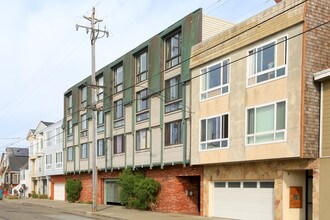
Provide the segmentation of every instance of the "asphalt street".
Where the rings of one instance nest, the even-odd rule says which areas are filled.
[[[0,220],[27,220],[32,219],[55,220],[68,220],[66,219],[74,220],[97,219],[112,219],[108,218],[99,216],[92,216],[84,215],[80,213],[74,213],[70,212],[70,213],[64,211],[42,206],[30,204],[24,204],[8,203],[4,200],[0,201]]]

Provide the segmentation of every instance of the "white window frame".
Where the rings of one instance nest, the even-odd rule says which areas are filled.
[[[266,83],[283,78],[287,77],[288,73],[288,61],[289,61],[288,57],[289,39],[288,34],[284,35],[281,35],[277,37],[274,37],[270,40],[264,43],[260,44],[257,45],[248,49],[247,52],[246,57],[247,55],[246,64],[246,88],[248,88],[252,87]],[[270,69],[251,75],[249,74],[250,66],[250,60],[251,56],[249,54],[250,51],[256,50],[255,54],[256,53],[258,48],[265,46],[271,43],[275,43],[274,48],[275,46],[275,54],[274,67]],[[280,66],[276,66],[277,62],[277,57],[278,53],[277,48],[278,43],[277,41],[282,38],[286,38],[286,47],[284,53],[285,51],[285,64]],[[273,72],[271,71],[275,71],[275,77],[258,83],[256,79],[254,84],[249,85],[249,79],[254,78],[255,78],[268,72]],[[276,76],[276,71],[282,68],[285,67],[285,74],[281,76],[277,77]],[[256,69],[257,67],[257,58],[256,60],[255,67]]]
[[[208,151],[221,150],[228,149],[230,145],[230,113],[228,112],[224,112],[224,113],[203,118],[199,120],[199,134],[198,132],[199,138],[199,151],[201,152]],[[203,142],[201,140],[201,124],[202,120],[206,120],[207,121],[209,119],[220,117],[220,127],[222,124],[222,116],[225,116],[223,115],[228,115],[228,138],[221,138],[221,133],[220,135],[220,139],[216,139],[208,141],[207,140]],[[220,141],[220,147],[218,148],[207,149],[203,149],[201,148],[201,144],[204,143],[206,144],[212,142],[217,142],[215,141]],[[221,141],[224,141],[222,140],[227,140],[227,146],[225,147],[221,147]],[[221,132],[223,130],[220,130],[220,134]],[[206,134],[207,136],[207,131]],[[207,128],[207,125],[206,126]]]
[[[124,73],[124,68],[123,64],[121,64],[113,68],[114,75],[113,73],[114,77],[114,93],[117,93],[122,91],[123,89]],[[121,74],[121,80],[122,78],[121,82],[118,82],[118,77],[119,79],[118,74],[119,76],[118,69],[120,68],[122,69]]]
[[[55,139],[55,143],[56,145],[61,144],[61,128],[56,128],[55,131],[56,136]]]
[[[20,175],[16,173],[13,173],[12,176],[12,184],[18,184],[20,181],[19,175],[20,177]]]
[[[227,95],[230,93],[230,74],[231,70],[230,65],[231,65],[231,61],[229,57],[222,59],[219,61],[212,63],[209,65],[205,67],[200,70],[200,93],[199,98],[200,102],[201,102],[218,97],[222,96]],[[220,85],[210,89],[206,89],[205,91],[202,91],[202,87],[206,79],[208,83],[208,81],[209,73],[210,73],[209,68],[219,64],[221,65],[221,69],[220,76],[221,83]],[[228,67],[228,76],[227,83],[225,84],[223,84],[223,63],[224,61],[228,61],[227,65]],[[220,89],[220,91],[221,91],[219,95],[216,95],[211,97],[207,97],[203,99],[202,100],[202,95]],[[228,91],[226,93],[222,93],[222,88],[225,88],[223,87],[228,87]],[[206,73],[203,73],[203,69],[204,71],[206,68]]]
[[[136,69],[136,83],[137,83],[143,82],[148,79],[148,49],[144,49],[136,55],[135,59],[136,65],[135,63]],[[141,58],[145,53],[146,59],[146,69],[143,71],[141,71],[141,66],[142,68],[141,62]],[[142,78],[142,76],[145,76],[145,78]]]
[[[286,142],[287,140],[287,127],[288,119],[287,121],[288,115],[288,100],[286,99],[282,99],[284,100],[280,100],[263,104],[249,107],[245,109],[245,146],[247,147],[260,145],[277,143]],[[247,133],[248,131],[248,110],[251,109],[255,109],[263,107],[270,106],[270,105],[274,105],[275,106],[274,113],[274,130],[271,132],[265,132],[256,134],[256,133],[248,135]],[[251,137],[255,136],[254,137],[255,140],[256,135],[269,134],[273,133],[274,135],[279,132],[280,132],[284,131],[284,139],[280,140],[275,140],[275,138],[274,137],[274,141],[270,141],[258,143],[253,142],[255,143],[248,144],[247,138],[250,136]],[[285,102],[285,129],[279,130],[277,132],[276,127],[276,115],[277,111],[276,108],[276,104],[281,102]],[[254,121],[254,129],[255,131],[256,120],[256,116],[255,114]]]
[[[47,147],[51,147],[52,145],[52,139],[55,137],[52,137],[52,131],[50,130],[51,131],[47,131],[46,134],[46,145]]]
[[[74,161],[74,148],[75,147],[71,146],[67,148],[67,161],[70,161],[68,162],[73,161]]]
[[[105,156],[105,143],[104,139],[98,139],[97,142],[97,157],[100,157]],[[100,143],[102,143],[102,152],[101,153],[103,154],[100,154],[100,148],[101,148],[99,144]]]
[[[46,154],[48,155],[44,155],[46,156],[45,161],[45,169],[48,170],[52,168],[52,161],[53,157],[52,159],[52,154]]]
[[[146,128],[138,130],[136,132],[136,148],[135,146],[136,151],[138,151],[149,150],[150,148],[150,146],[148,144],[148,129]],[[138,148],[138,144],[142,144],[138,142],[139,134],[140,136],[142,132],[145,132],[145,147],[143,148],[142,149],[140,145],[140,148]],[[141,142],[141,137],[140,140]]]
[[[88,143],[83,143],[81,144],[80,155],[80,159],[85,160],[83,159],[88,159],[89,152],[88,151]],[[83,155],[84,149],[83,151],[84,148],[82,147],[86,147],[85,155]]]
[[[102,74],[96,77],[96,83],[98,87],[97,88],[97,101],[103,100],[104,99],[104,95],[103,90],[105,89],[101,88],[104,86],[104,77]]]
[[[55,153],[55,164],[56,168],[62,168],[63,164],[63,152],[61,151],[59,151]],[[59,153],[60,155],[61,161],[59,162],[57,161],[58,155]]]

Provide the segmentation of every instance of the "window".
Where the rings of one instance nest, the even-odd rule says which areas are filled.
[[[67,114],[72,114],[72,94],[70,94],[67,96],[68,106],[68,110]]]
[[[98,140],[97,141],[97,156],[104,156],[105,154],[104,144],[104,140],[102,139]]]
[[[52,135],[52,131],[48,131],[46,134],[46,143],[47,147],[50,147],[52,144],[52,137],[53,139]]]
[[[97,76],[96,82],[97,86],[100,86],[98,87],[97,88],[97,101],[103,100],[103,97],[104,99],[103,92],[104,80],[103,76],[99,76],[98,78]]]
[[[136,111],[138,113],[136,117],[136,120],[139,121],[145,120],[149,118],[149,111],[147,111],[149,108],[149,99],[147,89],[137,92],[136,99],[137,106]],[[144,113],[139,113],[142,112]]]
[[[119,92],[123,90],[123,67],[122,65],[114,69],[114,91],[115,93]]]
[[[224,115],[215,117],[201,120],[200,131],[201,129],[200,144],[200,149],[203,150],[214,149],[228,147],[228,130],[229,120],[228,113]]]
[[[74,140],[73,139],[73,129],[72,120],[69,120],[67,123],[67,134],[68,138],[67,136],[68,141]]]
[[[201,100],[207,99],[216,96],[228,93],[229,91],[229,62],[230,64],[229,58],[218,63],[208,67],[201,70]]]
[[[287,37],[281,37],[271,42],[259,47],[253,49],[248,52],[248,74],[247,72],[248,78],[248,86],[263,82],[286,75],[287,53]]]
[[[87,114],[83,114],[82,116],[81,114],[81,135],[82,137],[86,137],[87,135],[87,127],[88,129],[87,124],[88,126]]]
[[[87,143],[83,143],[82,145],[81,143],[81,159],[85,159],[88,158],[88,149],[87,145],[88,147]]]
[[[165,104],[166,102],[165,109],[165,113],[171,112],[177,110],[182,109],[182,99],[181,101],[182,96],[180,79],[180,75],[177,76],[165,81]]]
[[[136,82],[138,83],[143,81],[147,79],[148,75],[148,55],[147,51],[144,51],[136,56]]]
[[[282,101],[276,103],[260,107],[255,108],[251,108],[247,110],[247,134],[246,138],[247,144],[262,143],[278,141],[281,141],[285,139],[286,131],[286,101]]]
[[[10,184],[10,174],[6,174],[6,183],[9,184]]]
[[[81,105],[82,107],[86,107],[87,105],[87,86],[83,86],[83,88],[82,86],[80,90],[81,96]]]
[[[61,128],[56,128],[55,132],[56,132],[55,142],[56,144],[60,144],[61,142]]]
[[[97,114],[97,132],[103,132],[104,130],[104,112],[102,111],[98,111]]]
[[[177,65],[181,62],[181,47],[182,41],[181,30],[174,33],[174,34],[169,37],[165,39],[166,49],[166,56],[165,54],[166,60],[166,69],[168,69]]]
[[[126,152],[125,151],[124,136],[125,135],[116,135],[118,136],[114,136],[114,154],[118,154]]]
[[[19,174],[12,174],[12,183],[14,184],[18,184],[20,180],[19,179]]]
[[[172,122],[165,124],[165,145],[167,146],[171,145],[182,144],[183,142],[183,133],[182,135],[183,129],[183,125],[182,121],[174,121],[176,122]]]
[[[119,127],[124,125],[123,112],[123,100],[121,99],[114,102],[114,128]]]
[[[67,159],[68,161],[72,161],[73,159],[73,147],[68,147],[67,150]]]
[[[48,154],[50,155],[46,155],[46,169],[51,169],[52,167],[52,154]]]
[[[142,129],[144,130],[140,130],[136,132],[136,150],[141,150],[150,148],[147,145],[147,129]]]
[[[57,152],[56,155],[56,159],[55,157],[56,161],[56,168],[61,168],[62,166],[62,152]]]

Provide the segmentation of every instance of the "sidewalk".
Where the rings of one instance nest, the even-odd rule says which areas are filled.
[[[13,203],[38,205],[52,208],[62,210],[69,212],[78,212],[83,213],[89,215],[97,215],[119,220],[156,220],[154,219],[161,220],[226,220],[223,218],[215,218],[198,216],[177,214],[171,213],[164,213],[145,211],[141,211],[133,209],[128,209],[122,206],[104,205],[97,205],[97,213],[92,213],[92,204],[75,203],[71,203],[60,201],[56,201],[45,199],[34,199],[30,198],[28,199],[20,199],[12,200],[6,199],[6,202]]]

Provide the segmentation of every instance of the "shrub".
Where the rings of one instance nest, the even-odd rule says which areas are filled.
[[[150,178],[148,178],[141,174],[137,172],[133,173],[131,169],[127,167],[122,173],[119,178],[119,184],[121,188],[120,194],[120,198],[121,204],[126,206],[128,208],[135,208],[143,210],[147,210],[152,209],[157,199],[157,194],[161,185],[156,181]]]
[[[8,194],[7,199],[18,199],[18,196],[16,195],[9,195]]]
[[[32,198],[38,198],[40,196],[38,194],[34,193],[32,194]]]
[[[74,180],[70,178],[66,180],[66,185],[65,187],[66,191],[67,199],[69,202],[74,202],[78,201],[80,197],[80,193],[82,189],[82,184],[80,180],[78,179]]]
[[[37,197],[40,199],[48,199],[48,195],[44,194],[42,194]]]

